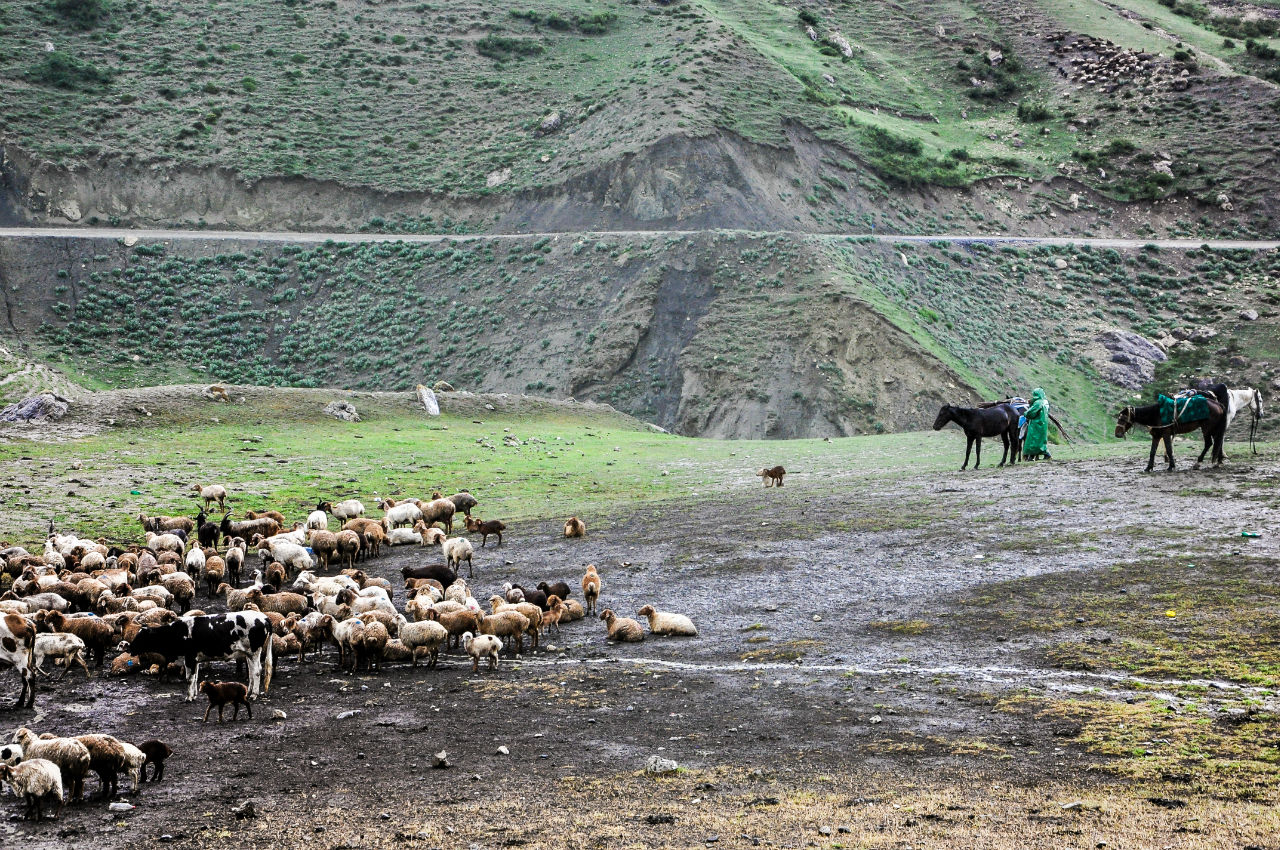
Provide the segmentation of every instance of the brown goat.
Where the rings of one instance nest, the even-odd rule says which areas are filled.
[[[761,469],[756,472],[757,476],[762,478],[763,483],[766,488],[775,485],[779,487],[783,486],[783,478],[786,473],[785,467],[778,465],[772,468]]]
[[[497,520],[483,520],[466,516],[464,522],[468,533],[482,533],[482,549],[486,545],[488,536],[496,535],[498,539],[498,546],[502,546],[502,532],[506,528],[505,524]]]

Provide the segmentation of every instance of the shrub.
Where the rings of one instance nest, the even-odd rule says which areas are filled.
[[[1052,117],[1052,113],[1044,104],[1024,102],[1019,103],[1017,110],[1018,118],[1024,122],[1037,123],[1048,120]]]
[[[112,73],[61,51],[54,51],[44,54],[43,60],[27,72],[27,78],[35,82],[71,90],[89,90],[105,86],[111,82]]]
[[[817,28],[822,23],[820,18],[814,11],[807,9],[802,9],[798,14],[798,18],[802,24]]]
[[[544,50],[542,43],[532,39],[502,36],[490,34],[476,42],[476,49],[479,54],[499,61],[514,57],[517,58],[541,54]]]
[[[111,9],[110,0],[52,0],[49,5],[56,11],[80,29],[90,29],[109,16]]]

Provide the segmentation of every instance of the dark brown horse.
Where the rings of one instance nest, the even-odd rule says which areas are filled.
[[[1218,467],[1225,459],[1223,448],[1226,416],[1224,406],[1211,397],[1205,396],[1210,415],[1205,419],[1187,422],[1177,422],[1171,425],[1161,425],[1160,405],[1129,406],[1122,409],[1118,415],[1115,432],[1115,438],[1123,438],[1134,425],[1148,426],[1152,439],[1149,460],[1145,472],[1153,471],[1157,447],[1163,440],[1168,471],[1175,468],[1171,439],[1173,435],[1187,433],[1200,429],[1203,435],[1204,447],[1195,465],[1197,469],[1212,447],[1214,465]]]
[[[1010,448],[1017,449],[1019,416],[1010,405],[1000,404],[986,408],[964,408],[947,404],[941,408],[933,426],[936,432],[953,420],[963,429],[967,439],[966,453],[961,472],[967,468],[971,451],[976,443],[977,451],[975,470],[980,466],[982,438],[1000,436],[1005,448],[998,466],[1003,467],[1007,459],[1016,464],[1016,458],[1011,457]]]

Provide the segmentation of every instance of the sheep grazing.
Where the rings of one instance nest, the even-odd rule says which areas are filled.
[[[193,484],[190,489],[194,492],[198,493],[200,497],[204,502],[204,509],[207,511],[215,500],[218,504],[218,510],[225,511],[225,503],[227,496],[227,490],[221,485],[209,485]]]
[[[470,512],[478,503],[474,496],[468,490],[463,490],[458,493],[446,498],[454,504],[455,512],[461,512],[466,516],[470,517]],[[433,500],[441,497],[438,493],[433,493]]]
[[[122,742],[113,736],[98,734],[88,734],[75,737],[88,749],[90,756],[89,769],[98,775],[99,783],[99,798],[106,799],[115,796],[118,791],[118,775],[129,769],[128,756]]]
[[[480,614],[479,633],[512,639],[508,643],[509,647],[514,642],[514,653],[517,657],[522,654],[524,633],[530,629],[530,620],[513,608],[488,615]]]
[[[587,565],[586,572],[581,581],[581,585],[587,612],[594,615],[601,590],[601,580],[595,564]]]
[[[316,511],[325,512],[332,515],[336,518],[344,521],[364,516],[365,508],[361,502],[355,499],[350,499],[336,503],[322,501],[317,504]]]
[[[481,520],[467,515],[464,520],[465,526],[468,533],[482,533],[482,549],[487,543],[487,537],[494,534],[498,539],[498,546],[502,546],[502,533],[506,528],[505,524],[497,520]]]
[[[413,666],[418,667],[419,658],[423,655],[429,655],[428,667],[436,667],[440,646],[446,642],[449,636],[447,629],[438,622],[427,619],[417,622],[401,624],[398,639],[411,651]]]
[[[482,657],[488,658],[488,670],[496,670],[499,665],[499,653],[502,648],[502,641],[492,635],[485,635],[473,636],[470,631],[463,633],[461,639],[463,648],[466,653],[471,656],[473,663],[473,672],[478,672],[479,662]]]
[[[245,515],[247,520],[252,520],[264,518],[274,519],[281,528],[285,527],[286,519],[280,512],[272,510],[260,511],[248,510]]]
[[[469,541],[460,537],[441,540],[440,545],[448,565],[457,573],[460,569],[460,564],[464,559],[468,564],[468,573],[469,577],[473,576],[472,559],[474,549]]]
[[[141,783],[141,776],[146,760],[146,754],[136,746],[130,743],[121,741],[121,745],[125,753],[126,771],[130,780],[132,792],[137,792]]]
[[[22,798],[26,802],[25,819],[39,821],[43,819],[46,805],[56,809],[51,819],[56,819],[61,813],[63,802],[63,786],[61,773],[57,764],[43,758],[31,758],[14,767],[6,764],[0,766],[0,779],[9,783],[15,795]]]
[[[652,634],[679,636],[698,636],[698,630],[690,618],[684,615],[658,611],[651,605],[646,605],[638,610],[637,616],[647,617],[649,624],[649,629]]]
[[[586,527],[584,522],[576,516],[572,516],[564,523],[564,538],[583,538],[586,534]]]
[[[615,642],[642,642],[645,638],[644,632],[641,626],[636,620],[629,618],[620,618],[610,609],[605,609],[600,615],[600,619],[605,622],[608,640]]]
[[[32,730],[21,726],[13,735],[12,742],[22,746],[25,759],[47,759],[59,768],[63,786],[67,791],[70,799],[79,800],[84,791],[84,782],[90,766],[90,752],[84,743],[74,738],[59,737],[49,738],[39,738]]]
[[[246,709],[248,718],[252,720],[252,712],[251,705],[248,699],[248,688],[245,684],[236,682],[217,682],[203,681],[199,687],[199,691],[207,695],[209,699],[209,705],[206,709],[202,722],[207,722],[210,711],[216,707],[218,711],[218,722],[222,724],[224,708],[228,703],[233,706],[233,723],[238,717],[239,706],[243,705]]]
[[[324,531],[328,529],[328,516],[327,512],[320,510],[316,510],[309,513],[306,522],[306,528],[309,530],[317,530]]]
[[[74,634],[58,633],[36,634],[32,665],[38,674],[49,675],[44,673],[42,668],[46,658],[52,658],[63,663],[64,669],[59,681],[65,677],[75,663],[79,663],[89,679],[90,675],[85,658],[86,643]]]
[[[768,487],[775,485],[779,487],[783,486],[783,478],[786,473],[784,466],[779,465],[772,468],[764,469],[759,469],[755,474],[762,478],[763,486]]]
[[[172,749],[166,744],[158,740],[151,739],[136,746],[147,756],[142,769],[141,778],[143,782],[147,781],[146,765],[153,765],[151,782],[159,782],[163,777],[165,760],[173,754]]]

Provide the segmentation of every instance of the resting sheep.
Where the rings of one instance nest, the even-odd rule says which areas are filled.
[[[667,612],[660,612],[650,605],[645,605],[637,611],[637,616],[643,616],[648,619],[650,632],[654,634],[680,636],[697,636],[698,632],[692,620],[688,616]]]
[[[586,527],[584,522],[576,516],[572,516],[565,522],[564,529],[564,538],[581,538],[586,536]]]
[[[642,627],[636,620],[629,618],[618,618],[611,609],[604,609],[599,618],[605,622],[608,640],[616,642],[642,642],[645,638]]]
[[[502,648],[502,642],[497,637],[490,635],[473,636],[469,631],[462,635],[462,644],[465,652],[473,658],[473,672],[478,672],[479,661],[483,657],[488,659],[488,670],[497,670],[499,663],[499,653]]]

